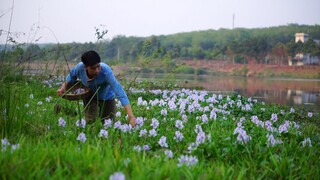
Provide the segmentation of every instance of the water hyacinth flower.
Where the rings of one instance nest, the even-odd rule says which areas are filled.
[[[239,126],[234,130],[234,134],[238,134],[237,139],[237,141],[242,143],[246,143],[251,140],[251,137],[247,135],[246,131],[240,126],[239,128]]]
[[[175,122],[175,127],[181,130],[181,128],[182,130],[184,126],[182,121],[178,120]]]
[[[155,129],[153,129],[149,131],[149,137],[156,137],[157,135],[157,133]]]
[[[30,106],[29,103],[26,103],[25,106],[27,108]]]
[[[143,150],[147,151],[150,150],[150,146],[148,145],[143,145]]]
[[[162,109],[161,111],[161,115],[166,116],[167,116],[167,109]]]
[[[30,99],[34,99],[34,95],[32,94],[29,95]]]
[[[142,147],[138,145],[137,145],[133,147],[134,151],[140,152],[141,150],[142,152]]]
[[[140,117],[137,117],[136,120],[136,126],[138,127],[142,127],[144,122],[144,118]]]
[[[47,96],[49,97],[45,98],[46,102],[51,102],[52,97],[51,96]]]
[[[119,112],[116,112],[116,117],[121,117],[121,112],[117,111]]]
[[[184,122],[184,123],[188,121],[188,116],[185,114],[184,113],[181,117],[183,122]]]
[[[137,104],[139,106],[147,106],[147,101],[143,100],[141,96],[140,98],[139,96]]]
[[[12,153],[20,147],[20,144],[15,144],[11,146],[11,151]]]
[[[166,142],[166,138],[167,137],[163,136],[159,139],[158,143],[161,147],[168,148],[168,144]]]
[[[103,137],[107,139],[108,137],[108,131],[104,130],[106,129],[101,129],[98,136],[101,137]]]
[[[170,150],[165,150],[164,153],[166,156],[166,158],[172,158],[173,156],[173,152]]]
[[[199,132],[197,135],[196,140],[196,144],[197,146],[204,143],[206,138],[206,136],[204,132],[202,131],[203,132]]]
[[[290,109],[290,113],[294,113],[295,111],[295,109],[291,107]]]
[[[132,128],[131,124],[124,124],[122,125],[121,125],[119,129],[123,132],[130,132]]]
[[[191,153],[193,149],[194,150],[197,146],[195,145],[197,144],[193,142],[189,144],[191,145],[188,146],[188,152]]]
[[[10,146],[10,143],[7,138],[3,138],[5,139],[1,139],[2,150],[3,152],[6,151],[7,147]]]
[[[267,146],[271,146],[272,147],[278,144],[282,144],[284,142],[280,140],[276,140],[272,134],[268,134],[266,135],[268,140],[267,142]]]
[[[277,114],[273,113],[270,120],[276,122],[278,119]]]
[[[80,128],[85,128],[86,124],[86,123],[85,119],[80,119],[82,120],[77,120],[76,122],[76,126]]]
[[[152,129],[156,129],[159,125],[159,121],[157,119],[153,118],[152,117],[152,121],[151,126],[154,128]]]
[[[106,129],[110,127],[112,127],[112,120],[110,119],[106,119],[104,122],[103,128],[104,127]]]
[[[198,133],[203,131],[201,125],[197,124],[195,128],[195,131],[198,135]]]
[[[118,121],[114,124],[114,129],[120,129],[121,125],[121,123],[122,122]]]
[[[182,133],[180,131],[176,131],[175,133],[174,140],[176,140],[176,142],[181,142],[182,141],[184,137]]]
[[[290,122],[289,121],[285,121],[282,125],[280,125],[278,129],[279,133],[287,133],[289,129],[290,125]]]
[[[313,114],[312,112],[308,112],[307,116],[310,118],[314,115]]]
[[[125,175],[121,172],[116,172],[110,176],[109,179],[110,180],[125,180]]]
[[[311,141],[310,138],[307,138],[302,141],[302,146],[305,147],[307,146],[312,147]]]
[[[142,137],[147,136],[147,130],[145,129],[143,129],[139,131],[139,137]]]
[[[83,143],[86,141],[86,135],[82,132],[78,135],[77,140]]]
[[[39,104],[39,106],[43,104],[42,100],[41,102],[40,100],[37,104],[38,106]]]
[[[185,165],[189,167],[192,166],[196,165],[198,162],[198,160],[196,156],[193,156],[181,155],[178,160],[178,165],[179,167]]]
[[[207,115],[205,114],[204,113],[201,117],[203,123],[206,124],[209,122],[209,119]],[[208,111],[209,111],[209,110],[208,109]]]
[[[58,120],[58,126],[63,127],[67,126],[66,125],[66,122],[61,116]]]

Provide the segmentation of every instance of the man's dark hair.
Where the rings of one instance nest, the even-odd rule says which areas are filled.
[[[89,51],[88,51],[82,54],[81,59],[81,60],[85,66],[92,66],[96,64],[101,62],[101,59],[99,55],[96,51],[91,50]]]

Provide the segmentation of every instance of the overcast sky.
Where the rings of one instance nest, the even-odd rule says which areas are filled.
[[[115,36],[119,35],[147,37],[153,35],[165,35],[178,33],[212,29],[217,30],[221,28],[231,29],[233,26],[233,14],[234,16],[234,27],[253,28],[277,26],[293,23],[311,25],[320,25],[320,0],[14,0],[14,5],[12,10],[13,0],[0,0],[0,44],[5,43],[7,36],[7,31],[18,33],[14,38],[18,42],[26,42],[31,43],[38,39],[38,43],[51,42],[55,43],[78,42],[95,42],[97,39],[95,35],[95,27],[101,30],[109,30],[104,39],[110,39]],[[9,27],[11,14],[13,9],[11,25]]]

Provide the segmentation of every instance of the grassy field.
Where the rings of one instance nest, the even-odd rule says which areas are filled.
[[[136,128],[130,126],[123,110],[119,105],[117,115],[117,121],[113,122],[107,120],[88,125],[83,120],[83,107],[81,101],[68,101],[56,96],[56,91],[63,79],[58,77],[28,77],[18,76],[0,80],[2,84],[0,90],[0,137],[1,141],[0,164],[0,179],[7,179],[148,179],[316,179],[320,177],[319,167],[320,141],[319,114],[289,107],[265,104],[249,97],[243,97],[236,94],[227,96],[196,90],[182,89],[170,84],[157,84],[153,82],[137,82],[134,88],[128,94],[137,122]],[[55,114],[54,107],[57,103],[69,110],[61,113]],[[127,87],[127,82],[122,84]]]

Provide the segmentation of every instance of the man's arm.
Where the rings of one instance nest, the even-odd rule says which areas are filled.
[[[136,124],[136,120],[135,116],[134,116],[132,111],[131,106],[132,105],[128,104],[125,106],[124,107],[127,113],[129,119],[129,123],[133,126],[137,125]]]
[[[66,90],[67,81],[66,83],[65,81],[57,91],[58,96],[62,96]]]

